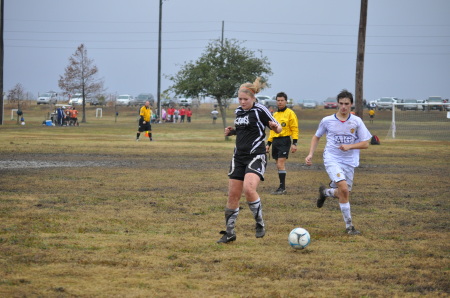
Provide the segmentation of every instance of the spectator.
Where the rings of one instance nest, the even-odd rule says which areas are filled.
[[[186,112],[185,106],[184,108],[183,106],[180,110],[179,114],[180,116],[180,123],[184,123]]]
[[[215,107],[211,113],[213,122],[211,123],[216,124],[217,116],[218,118],[218,113],[219,113]]]
[[[188,108],[186,112],[187,122],[190,123],[191,121],[192,113],[191,108]]]

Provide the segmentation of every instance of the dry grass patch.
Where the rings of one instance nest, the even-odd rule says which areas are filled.
[[[268,233],[262,240],[254,237],[254,220],[244,201],[237,225],[237,241],[229,245],[215,244],[224,225],[224,207],[227,196],[227,173],[234,143],[224,142],[220,125],[212,126],[206,109],[193,123],[154,125],[155,141],[135,142],[135,116],[121,111],[120,123],[91,121],[81,128],[10,127],[0,129],[0,296],[115,296],[194,297],[214,296],[243,297],[354,296],[448,296],[450,292],[448,271],[449,259],[448,142],[386,141],[362,153],[361,166],[357,171],[351,202],[354,223],[364,234],[359,237],[349,237],[343,233],[344,226],[337,202],[329,200],[321,210],[315,207],[318,186],[328,181],[319,152],[315,158],[316,165],[310,168],[303,166],[310,138],[321,115],[308,111],[304,113],[305,125],[298,152],[288,160],[287,196],[273,196],[269,194],[279,185],[274,161],[270,159],[266,179],[259,187]],[[287,234],[296,226],[306,227],[312,236],[312,243],[306,250],[295,251],[287,244]]]

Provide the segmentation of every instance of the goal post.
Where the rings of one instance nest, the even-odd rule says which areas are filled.
[[[438,105],[429,103],[418,103],[414,104],[408,103],[393,103],[392,114],[392,119],[389,131],[388,130],[387,138],[392,139],[416,139],[429,140],[450,141],[450,103],[443,103]]]

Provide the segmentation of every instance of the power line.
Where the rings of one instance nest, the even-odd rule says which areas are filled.
[[[106,43],[129,42],[157,42],[157,39],[150,39],[128,40],[90,40],[82,39],[84,40],[64,39],[36,39],[14,38],[8,38],[4,41],[19,41],[42,42],[75,42],[73,41],[82,42]],[[336,46],[355,46],[355,43],[325,43],[303,42],[282,41],[264,40],[243,40],[246,42],[254,42],[270,44],[271,43],[283,44],[304,45],[313,45]],[[365,46],[372,47],[436,47],[450,47],[450,44],[369,44]],[[181,42],[212,41],[212,39],[164,39],[163,42]]]
[[[285,52],[308,53],[312,53],[335,54],[355,54],[355,51],[332,51],[310,50],[301,50],[279,49],[259,49],[253,49],[256,50],[268,51],[277,52]],[[419,53],[397,52],[382,52],[378,53],[374,52],[373,53],[367,52],[366,55],[426,55],[435,56],[450,55],[450,52],[446,53]],[[141,47],[123,48],[113,47],[89,47],[90,50],[157,50],[157,47]],[[64,47],[34,46],[20,46],[6,45],[5,48],[33,48],[56,49],[73,49],[73,47]],[[204,47],[163,47],[164,50],[175,50],[198,49],[204,49]]]

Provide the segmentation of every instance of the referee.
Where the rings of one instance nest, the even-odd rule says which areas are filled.
[[[148,133],[149,140],[152,141],[151,123],[150,125],[152,113],[150,106],[150,102],[146,101],[144,106],[141,107],[140,110],[139,126],[138,129],[136,136],[136,141],[139,141],[140,134],[145,131]]]
[[[270,132],[266,147],[266,152],[269,153],[270,146],[273,144],[272,151],[272,156],[276,161],[280,183],[279,188],[271,193],[274,195],[280,195],[287,194],[285,185],[286,175],[286,170],[285,163],[290,151],[294,154],[297,150],[297,145],[299,133],[297,116],[293,110],[287,108],[287,96],[285,92],[281,92],[276,95],[276,99],[278,110],[273,116],[282,127],[281,133],[277,133],[272,130]],[[291,136],[292,138],[292,145],[291,142]]]

